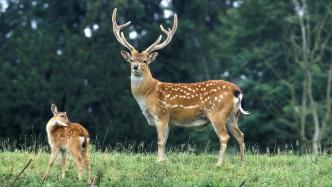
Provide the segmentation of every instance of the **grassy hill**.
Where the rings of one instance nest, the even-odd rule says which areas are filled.
[[[90,157],[93,176],[99,180],[99,186],[210,186],[319,186],[332,186],[332,160],[331,155],[307,155],[299,156],[289,153],[275,155],[257,154],[246,154],[246,164],[240,167],[238,155],[227,154],[223,167],[218,168],[214,165],[216,161],[216,155],[204,153],[198,155],[188,152],[168,152],[168,160],[160,164],[155,162],[156,155],[151,153],[143,153],[135,154],[128,152],[101,152],[91,151]],[[33,153],[25,151],[16,151],[10,152],[5,151],[0,153],[0,178],[1,186],[9,185],[29,161],[31,158],[33,161],[15,183],[15,186],[40,186],[42,179],[42,175],[46,168],[49,156],[49,152],[39,151]],[[78,181],[75,164],[71,157],[65,179],[61,180],[61,172],[59,159],[55,163],[50,173],[48,180],[44,182],[43,186],[86,186],[86,173],[84,173],[84,181]]]

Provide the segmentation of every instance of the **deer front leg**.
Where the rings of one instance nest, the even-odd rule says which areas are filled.
[[[169,130],[169,128],[168,123],[161,121],[160,121],[156,123],[157,132],[158,136],[158,149],[157,158],[157,162],[161,162],[165,160],[166,159],[165,152],[165,146],[167,141]]]
[[[62,176],[61,174],[62,178],[63,180],[65,177],[66,164],[67,156],[66,158],[67,154],[66,151],[62,151],[61,154],[61,164]]]
[[[46,180],[48,177],[49,172],[56,159],[58,155],[59,149],[55,148],[53,148],[51,154],[48,165],[48,167],[43,177],[43,180]]]

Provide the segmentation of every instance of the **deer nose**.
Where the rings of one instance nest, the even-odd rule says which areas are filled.
[[[133,69],[136,70],[138,69],[138,65],[136,63],[134,66],[133,64]]]

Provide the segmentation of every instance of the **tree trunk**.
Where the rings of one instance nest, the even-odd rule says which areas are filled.
[[[314,129],[314,133],[312,139],[311,138],[312,148],[314,153],[318,153],[320,146],[320,140],[321,134],[320,123],[317,108],[316,103],[313,96],[312,89],[312,74],[310,70],[308,57],[310,54],[310,50],[308,44],[308,35],[306,32],[306,26],[304,20],[305,15],[306,11],[306,2],[303,0],[302,3],[302,8],[300,5],[298,1],[297,0],[293,0],[296,9],[300,24],[301,30],[301,38],[302,44],[301,48],[302,58],[303,62],[301,63],[305,74],[306,86],[304,90],[306,96],[308,97],[309,101],[309,105],[313,119]]]

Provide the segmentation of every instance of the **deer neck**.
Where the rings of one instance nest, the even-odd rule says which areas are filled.
[[[47,133],[49,136],[55,127],[56,123],[56,121],[52,119],[50,119],[47,124],[46,127]]]
[[[46,126],[46,129],[48,136],[51,136],[52,132],[56,129],[60,127],[64,127],[67,125],[64,125],[56,121],[55,119],[51,118],[48,122]]]
[[[52,147],[53,146],[52,143],[53,139],[52,141],[52,133],[55,128],[56,124],[56,121],[52,119],[50,119],[47,124],[46,127],[47,134],[48,138],[49,145]]]
[[[153,78],[151,73],[150,70],[147,70],[143,75],[139,76],[133,75],[135,74],[131,74],[131,88],[132,94],[136,97],[147,97],[151,94],[153,93],[156,88],[157,83],[158,85],[158,80],[157,80]]]

